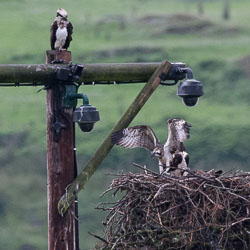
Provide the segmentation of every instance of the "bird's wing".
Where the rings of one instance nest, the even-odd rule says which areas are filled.
[[[54,50],[55,48],[56,36],[56,32],[58,28],[57,22],[56,20],[51,24],[50,33],[50,41],[51,49]]]
[[[69,47],[70,43],[72,40],[73,26],[71,23],[72,22],[68,22],[67,26],[66,26],[68,34],[67,38],[63,47],[63,48],[67,49]]]
[[[111,139],[111,143],[114,144],[119,145],[126,148],[134,148],[141,147],[151,151],[153,151],[156,145],[160,143],[155,134],[150,126],[143,125],[140,125],[136,126],[123,129],[112,134]]]

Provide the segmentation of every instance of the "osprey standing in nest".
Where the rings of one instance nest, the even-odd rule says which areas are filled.
[[[133,148],[142,147],[152,152],[152,156],[156,156],[159,160],[159,170],[161,174],[166,173],[173,170],[176,175],[183,175],[184,170],[188,168],[189,158],[188,154],[185,150],[183,142],[190,137],[190,129],[191,125],[184,120],[178,118],[168,119],[168,137],[166,142],[164,145],[160,143],[151,127],[144,125],[140,125],[123,129],[112,134],[111,139],[111,143],[127,148]]]
[[[55,20],[54,21],[51,25],[50,32],[50,37],[51,49],[54,50],[67,50],[72,40],[73,27],[71,23],[67,20],[67,12],[63,8],[59,8],[57,11]]]

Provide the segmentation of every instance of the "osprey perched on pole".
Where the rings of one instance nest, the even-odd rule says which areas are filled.
[[[190,129],[191,125],[186,122],[185,120],[177,118],[167,120],[168,126],[168,136],[167,140],[165,144],[161,144],[151,127],[146,125],[140,125],[123,129],[112,134],[111,139],[111,143],[127,148],[134,148],[141,147],[151,151],[152,156],[156,156],[159,161],[159,170],[161,174],[166,173],[172,171],[177,175],[182,175],[186,168],[188,170],[189,157],[188,153],[185,151],[184,142],[186,140],[190,137]]]
[[[68,17],[67,11],[60,7],[57,11],[55,20],[54,21],[51,25],[50,32],[50,39],[51,49],[54,50],[67,50],[72,40],[73,27],[71,23],[67,20],[67,15]]]

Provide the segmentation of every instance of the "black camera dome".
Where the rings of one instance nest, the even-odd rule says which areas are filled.
[[[94,123],[78,123],[78,124],[80,128],[83,132],[91,132],[94,127]]]
[[[177,95],[183,98],[183,101],[185,105],[190,107],[194,106],[198,103],[199,97],[203,95],[203,88],[202,84],[198,81],[194,79],[188,79],[180,83],[179,87],[178,85]]]
[[[75,109],[73,116],[73,121],[78,123],[80,128],[83,132],[89,132],[93,129],[94,125],[94,123],[100,120],[99,112],[95,107],[88,104],[86,105],[82,105],[79,107]]]
[[[192,107],[196,106],[197,105],[199,101],[199,97],[190,96],[186,96],[182,98],[182,100],[185,106]]]

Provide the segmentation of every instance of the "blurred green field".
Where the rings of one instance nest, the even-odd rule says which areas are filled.
[[[236,169],[248,171],[250,160],[249,152],[250,144],[249,88],[250,46],[250,1],[245,0],[231,1],[231,19],[226,21],[222,19],[223,0],[204,1],[204,15],[198,15],[197,0],[129,0],[125,1],[115,0],[76,0],[72,1],[0,0],[0,64],[21,63],[45,63],[45,52],[49,47],[49,28],[58,8],[63,7],[68,11],[70,20],[74,26],[73,42],[70,47],[74,63],[169,61],[182,61],[192,68],[195,78],[203,81],[205,94],[195,108],[186,108],[176,94],[176,87],[159,87],[131,125],[149,124],[163,143],[167,135],[166,128],[166,120],[173,117],[182,117],[192,124],[191,139],[185,143],[191,159],[191,167],[204,169],[219,168],[226,170]],[[0,249],[34,250],[47,249],[46,147],[46,100],[44,91],[37,93],[39,88],[1,88],[0,125],[1,129],[0,136]],[[106,189],[112,177],[104,174],[122,171],[139,171],[130,164],[136,162],[157,171],[157,161],[150,158],[149,154],[143,150],[127,150],[115,147],[92,178],[84,191],[79,197],[80,233],[80,248],[84,250],[93,248],[97,241],[87,233],[102,234],[102,220],[105,215],[94,209],[98,203],[111,197],[100,199],[99,195]],[[129,85],[89,86],[79,88],[88,95],[91,104],[99,108],[101,119],[91,134],[82,134],[77,127],[76,133],[79,171],[80,171],[140,90],[144,84]]]

